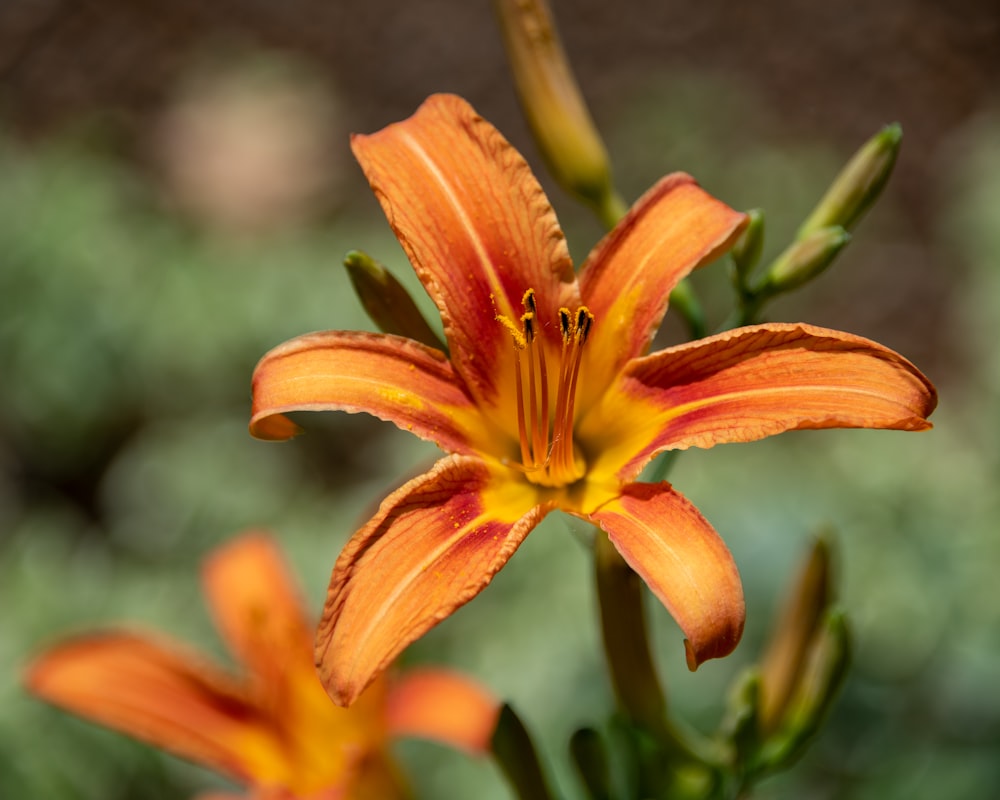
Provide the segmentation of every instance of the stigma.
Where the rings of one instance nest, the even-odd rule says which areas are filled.
[[[562,342],[557,367],[553,372],[554,388],[550,383],[550,377],[533,290],[528,288],[521,301],[524,309],[519,326],[506,316],[498,315],[497,320],[510,332],[515,352],[515,386],[517,425],[521,462],[516,466],[533,483],[548,487],[567,486],[582,477],[586,469],[585,461],[574,441],[573,432],[576,393],[583,350],[595,317],[585,306],[580,306],[575,313],[564,307],[558,310],[558,324]]]

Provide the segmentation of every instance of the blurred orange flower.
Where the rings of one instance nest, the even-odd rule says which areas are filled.
[[[726,545],[698,510],[667,483],[636,482],[642,468],[661,451],[756,440],[791,429],[845,427],[924,429],[937,397],[928,380],[905,359],[879,344],[848,334],[801,324],[757,324],[647,355],[673,289],[688,273],[727,251],[747,219],[709,195],[684,174],[669,175],[650,189],[588,257],[577,278],[559,225],[544,193],[521,156],[460,97],[432,96],[412,118],[351,141],[354,152],[421,281],[441,312],[449,353],[394,335],[337,331],[304,335],[265,354],[254,372],[251,432],[262,439],[286,439],[299,431],[286,412],[332,410],[371,413],[437,444],[450,455],[388,497],[372,520],[353,536],[336,563],[316,644],[321,677],[334,699],[348,705],[403,648],[482,590],[544,516],[556,508],[597,524],[673,615],[685,634],[689,666],[731,652],[741,636],[745,611],[740,577]]]
[[[414,671],[395,680],[379,679],[349,711],[333,705],[317,678],[313,661],[313,630],[275,543],[265,535],[251,532],[214,552],[204,565],[202,582],[219,630],[246,673],[240,677],[231,675],[175,642],[156,636],[118,631],[86,635],[57,645],[44,653],[27,669],[26,684],[34,694],[60,707],[214,769],[248,788],[253,798],[329,800],[404,798],[410,795],[386,749],[391,735],[425,736],[472,751],[487,750],[500,706],[485,690],[465,677],[438,670]]]

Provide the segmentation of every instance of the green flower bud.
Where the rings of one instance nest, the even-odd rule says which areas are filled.
[[[850,637],[846,617],[841,611],[830,611],[825,616],[816,641],[811,651],[806,671],[789,709],[789,727],[794,731],[809,735],[818,729],[845,677],[850,660]]]
[[[902,129],[898,122],[885,127],[861,147],[841,171],[812,213],[799,229],[797,237],[801,239],[829,226],[839,226],[845,229],[852,228],[879,196],[891,173],[898,154],[902,136]]]
[[[761,754],[760,765],[763,770],[778,769],[799,757],[822,724],[846,676],[850,660],[850,635],[845,615],[838,611],[829,611],[825,616],[812,646],[803,676],[790,703],[780,732],[767,742]]]
[[[405,287],[382,265],[363,252],[351,250],[343,260],[353,286],[368,316],[381,331],[410,338],[440,350],[446,350],[445,346],[423,316]]]
[[[792,243],[772,263],[761,283],[755,290],[761,296],[773,296],[799,287],[815,278],[829,266],[840,251],[850,240],[851,236],[844,228],[837,226],[818,229],[807,236]]]
[[[811,648],[831,599],[829,547],[824,540],[818,539],[779,610],[768,647],[761,661],[761,683],[760,728],[766,736],[780,726],[790,701],[801,683]]]

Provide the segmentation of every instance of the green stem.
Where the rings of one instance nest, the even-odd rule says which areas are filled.
[[[654,483],[658,483],[665,480],[680,454],[682,450],[668,450],[657,457],[649,466],[643,474],[641,479],[645,482]]]
[[[740,305],[726,319],[716,332],[719,333],[748,325],[755,324],[766,299],[756,294],[746,294],[741,299]]]
[[[621,708],[634,722],[650,732],[658,735],[665,729],[666,701],[653,662],[646,629],[641,580],[627,564],[604,533],[599,531],[595,537],[595,560],[597,591],[604,648],[614,692]]]
[[[596,202],[592,206],[603,226],[610,232],[628,211],[628,206],[616,190],[612,189],[607,192]]]
[[[685,279],[680,281],[670,294],[670,307],[681,314],[684,318],[688,328],[689,338],[693,340],[704,338],[707,334],[707,324],[702,306],[689,280]]]

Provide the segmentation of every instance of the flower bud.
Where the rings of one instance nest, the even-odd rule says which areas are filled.
[[[830,552],[824,540],[818,539],[778,613],[778,617],[766,652],[761,661],[761,677],[759,719],[761,731],[766,735],[773,732],[781,725],[790,701],[801,683],[810,651],[830,601]]]
[[[801,755],[822,724],[846,675],[850,660],[850,635],[844,613],[830,610],[824,617],[809,655],[805,670],[796,692],[790,703],[780,732],[767,741],[759,757],[759,766],[763,771],[779,769],[791,763]]]
[[[815,278],[829,266],[840,251],[850,240],[851,236],[844,228],[837,226],[818,229],[807,236],[792,243],[775,259],[761,283],[754,291],[763,296],[773,296],[799,287]]]
[[[361,251],[350,251],[343,260],[353,286],[368,316],[381,331],[410,338],[440,350],[446,349],[438,336],[431,328],[406,289],[384,266]]]
[[[493,0],[516,86],[532,132],[552,174],[563,188],[596,207],[609,222],[622,205],[611,184],[611,172],[608,156],[573,75],[545,0]]]
[[[797,238],[804,238],[817,231],[832,226],[839,226],[845,229],[852,228],[879,196],[891,173],[900,147],[902,131],[898,122],[885,127],[861,147],[841,171],[812,213],[799,229]]]
[[[846,617],[841,611],[830,611],[825,615],[810,653],[806,669],[795,696],[789,706],[788,723],[791,730],[804,738],[817,730],[844,679],[850,659],[850,636]]]

